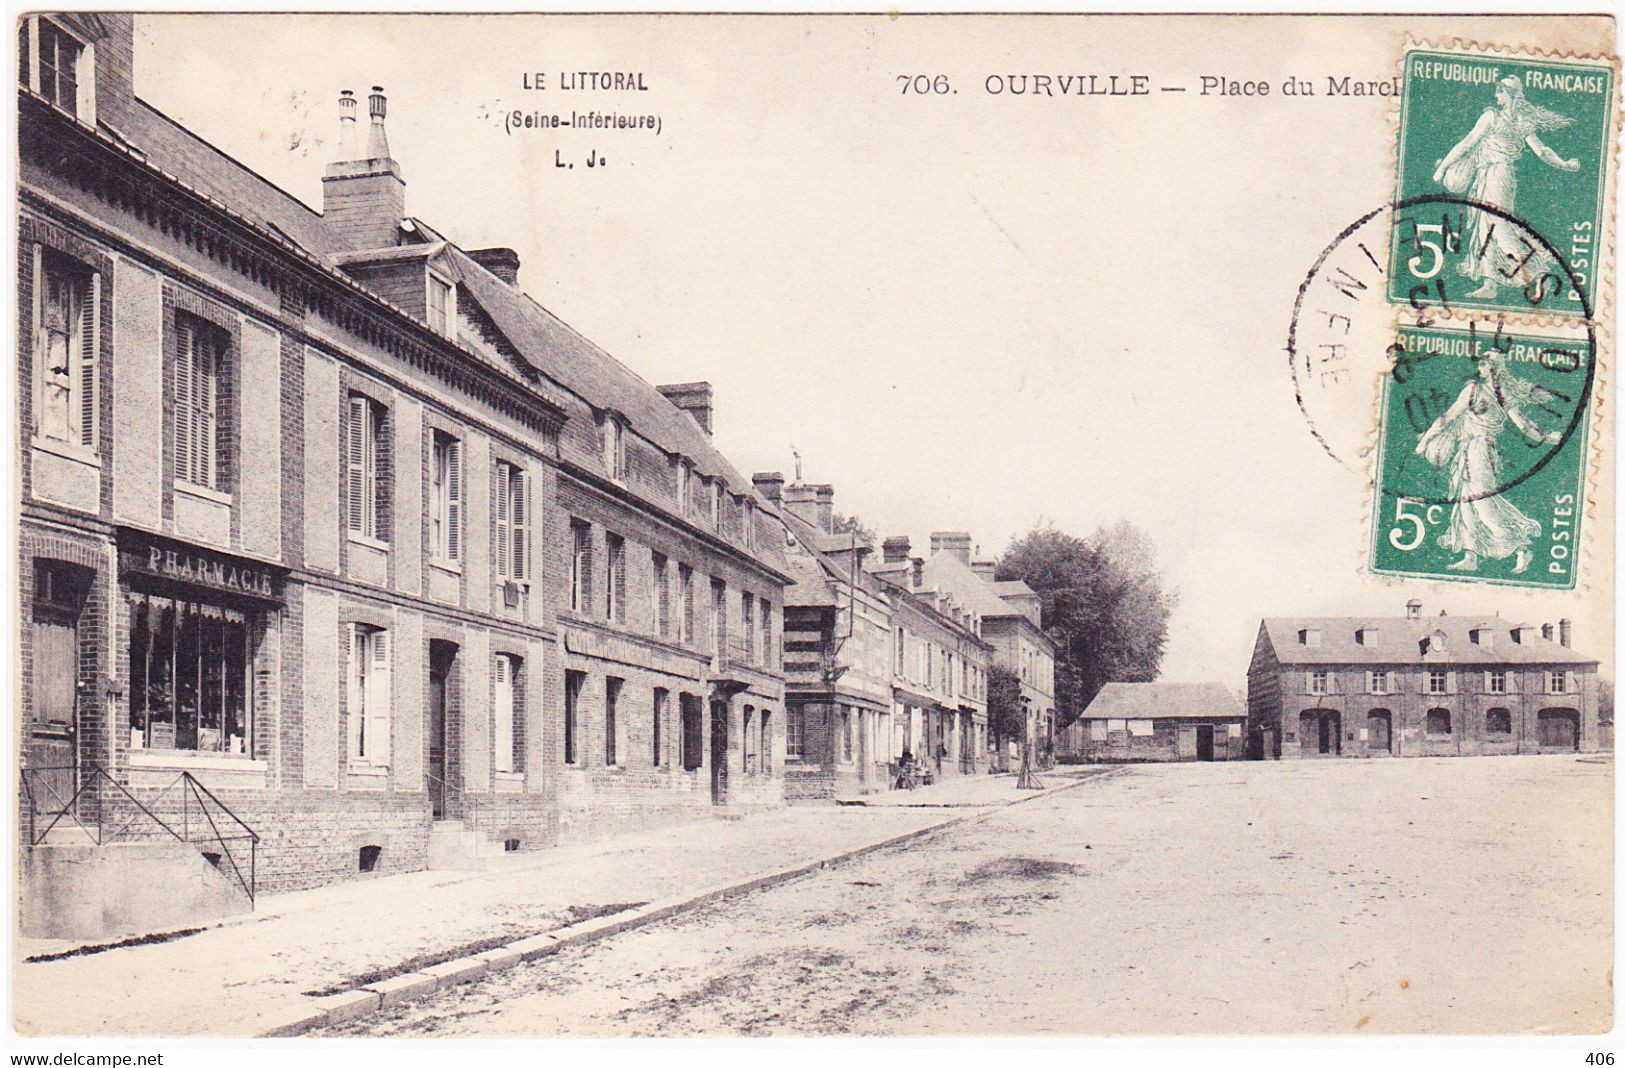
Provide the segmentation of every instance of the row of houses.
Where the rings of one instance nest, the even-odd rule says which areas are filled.
[[[138,882],[183,910],[201,864],[232,873],[248,891],[311,887],[362,874],[484,862],[494,855],[886,785],[906,756],[940,776],[972,773],[1004,760],[987,728],[987,673],[998,662],[1021,672],[1032,739],[1052,729],[1054,656],[1030,589],[994,580],[963,534],[935,536],[928,558],[893,538],[879,560],[832,528],[830,488],[741,475],[714,446],[708,384],[652,385],[558,319],[519,287],[519,257],[510,248],[463,248],[437,224],[408,213],[404,169],[388,149],[386,93],[340,96],[338,158],[327,167],[316,212],[135,96],[130,14],[30,15],[19,21],[18,384],[19,708],[26,929],[47,934],[115,926],[104,905]],[[215,842],[132,872],[131,851],[96,850],[107,825],[197,827],[205,814]]]
[[[1594,752],[1612,746],[1611,728],[1599,704],[1598,661],[1574,649],[1570,620],[1539,626],[1498,617],[1423,616],[1421,601],[1412,599],[1401,617],[1274,617],[1261,622],[1248,670],[1246,708],[1218,684],[1109,683],[1076,721],[1060,733],[1058,748],[1062,758],[1089,761],[1364,758]]]

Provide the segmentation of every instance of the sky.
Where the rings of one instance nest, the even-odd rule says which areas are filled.
[[[1180,606],[1171,624],[1163,678],[1241,686],[1260,618],[1270,615],[1396,614],[1415,596],[1428,611],[1576,621],[1576,644],[1612,667],[1612,501],[1589,520],[1588,590],[1563,594],[1372,578],[1360,569],[1368,536],[1368,476],[1326,456],[1296,405],[1285,347],[1296,291],[1317,256],[1345,225],[1392,196],[1393,98],[1325,96],[1328,76],[1392,79],[1405,35],[1465,37],[1549,33],[1553,23],[1486,27],[1472,19],[1100,19],[213,15],[138,17],[136,88],[141,97],[316,209],[336,136],[338,90],[385,86],[390,146],[407,182],[407,209],[467,248],[510,246],[521,254],[520,283],[538,300],[650,382],[711,381],[717,444],[742,472],[777,470],[835,486],[835,508],[926,549],[932,530],[968,530],[987,556],[1040,523],[1081,535],[1124,518],[1149,533]],[[1149,78],[1140,97],[1013,95],[1011,77],[1041,73]],[[654,114],[661,130],[506,129],[513,111]],[[587,70],[641,72],[643,92],[564,90],[560,75]],[[1272,83],[1271,96],[1201,94],[1203,78]],[[947,92],[905,93],[899,75],[945,75]],[[1579,45],[1607,49],[1611,30],[1602,19],[1581,25]],[[1282,95],[1288,76],[1316,86],[1313,98]],[[1611,488],[1612,465],[1592,473]]]

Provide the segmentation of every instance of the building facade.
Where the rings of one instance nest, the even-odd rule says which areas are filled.
[[[1593,752],[1600,748],[1597,701],[1597,661],[1573,651],[1570,622],[1538,627],[1491,617],[1422,616],[1421,602],[1412,600],[1403,618],[1268,618],[1261,623],[1248,673],[1248,708],[1253,752],[1266,758],[1401,757]]]
[[[1057,754],[1063,761],[1092,763],[1238,760],[1247,758],[1246,713],[1236,699],[1220,685],[1209,683],[1133,683],[1115,682],[1106,684],[1079,718],[1057,734]]]
[[[406,211],[401,167],[388,153],[383,91],[371,93],[363,132],[352,94],[340,98],[340,159],[326,169],[323,212],[310,210],[135,96],[131,15],[29,16],[21,22],[19,246],[20,738],[29,817],[74,803],[73,819],[140,800],[161,821],[195,781],[226,816],[256,833],[258,889],[309,887],[363,873],[424,868],[437,828],[464,827],[510,851],[782,801],[783,677],[778,657],[786,576],[777,515],[710,445],[708,386],[650,387],[519,291],[517,257],[506,249],[463,250]]]

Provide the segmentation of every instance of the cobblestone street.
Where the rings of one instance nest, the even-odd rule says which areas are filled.
[[[757,893],[539,960],[412,1005],[327,1030],[326,1034],[441,1035],[564,1035],[1073,1033],[1097,1035],[1171,1033],[1600,1032],[1611,1026],[1611,761],[1541,758],[1142,766]]]

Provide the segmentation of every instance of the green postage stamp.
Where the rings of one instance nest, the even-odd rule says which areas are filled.
[[[1596,357],[1589,337],[1515,335],[1473,328],[1399,327],[1392,371],[1382,381],[1370,566],[1378,574],[1560,589],[1575,588],[1585,496],[1590,393]]]
[[[1608,226],[1606,191],[1615,113],[1616,71],[1613,59],[1546,58],[1521,53],[1417,48],[1405,53],[1398,143],[1396,209],[1390,249],[1388,300],[1397,304],[1568,318],[1592,318],[1595,312],[1594,281],[1604,276],[1605,230]]]

